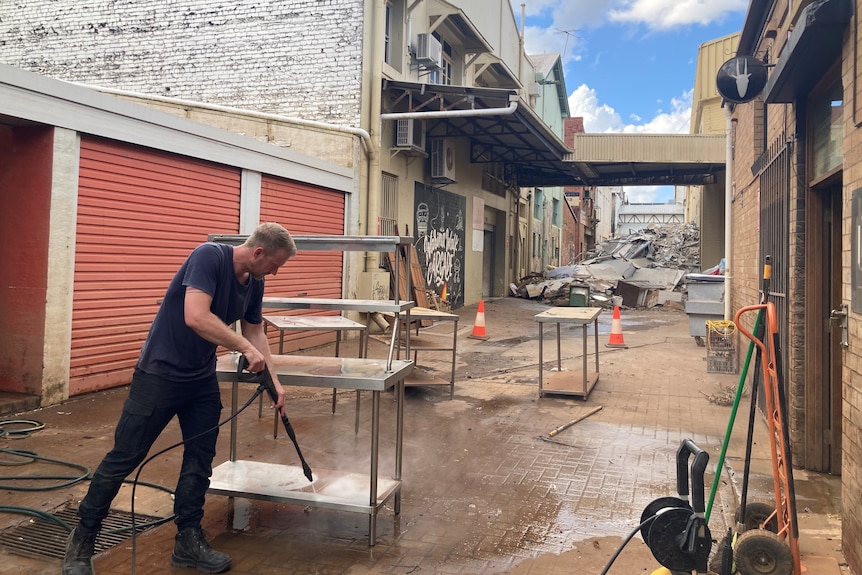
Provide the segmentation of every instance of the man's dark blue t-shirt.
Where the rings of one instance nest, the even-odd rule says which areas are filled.
[[[216,345],[204,339],[185,324],[184,311],[184,298],[187,286],[196,288],[212,296],[211,311],[227,325],[243,319],[252,324],[259,324],[262,320],[262,300],[265,282],[250,276],[246,285],[242,285],[235,276],[233,265],[233,246],[214,243],[206,243],[200,245],[190,254],[170,283],[142,350],[137,367],[147,373],[175,381],[201,380],[214,374]]]

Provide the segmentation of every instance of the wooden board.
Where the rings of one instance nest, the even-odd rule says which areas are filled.
[[[413,295],[413,300],[418,307],[429,308],[429,302],[426,291],[426,286],[424,276],[415,245],[412,244],[407,247],[410,257],[410,270]],[[419,323],[423,327],[433,325],[433,321],[423,320]]]
[[[386,259],[390,273],[391,283],[391,294],[393,299],[397,298],[402,301],[411,301],[414,299],[408,296],[407,287],[407,279],[405,267],[405,261],[399,250],[398,252],[387,252]],[[395,272],[396,266],[396,257],[398,265],[398,287],[395,286],[396,276]]]
[[[386,263],[390,273],[391,285],[390,283],[391,296],[394,300],[396,287],[394,286],[395,278],[395,263],[397,257],[398,267],[398,297],[403,301],[415,301],[419,307],[428,307],[428,300],[423,288],[422,292],[424,304],[419,304],[416,297],[417,293],[414,285],[413,294],[408,294],[407,283],[407,273],[413,273],[413,270],[407,270],[404,255],[399,251],[386,253]],[[433,321],[423,320],[420,325],[424,327],[433,325]],[[415,254],[411,256],[413,262],[418,266],[418,258]],[[419,273],[421,277],[421,265],[419,265]],[[411,248],[415,251],[415,247],[411,245]],[[414,278],[411,274],[411,282]],[[415,267],[412,262],[411,268]],[[422,282],[424,287],[424,278]]]

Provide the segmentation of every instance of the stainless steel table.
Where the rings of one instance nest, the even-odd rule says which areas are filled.
[[[399,314],[404,329],[397,333],[398,339],[397,343],[400,357],[400,350],[404,350],[408,359],[413,352],[413,358],[415,365],[413,372],[405,379],[405,386],[422,386],[445,385],[450,387],[450,400],[454,395],[455,376],[457,353],[457,339],[459,316],[448,312],[421,307],[413,307],[409,312],[409,321],[418,324],[415,332],[411,333],[411,326],[407,324],[407,315],[404,311]],[[442,379],[421,368],[418,361],[418,351],[439,351],[451,353],[451,361],[450,376],[448,380]],[[418,326],[422,320],[430,320],[436,322],[453,322],[453,335],[435,333],[424,331],[420,333]],[[382,336],[374,336],[375,340],[386,342],[386,338]],[[394,316],[389,313],[383,315]]]
[[[535,319],[539,324],[539,395],[550,394],[570,395],[579,396],[586,399],[598,380],[599,374],[598,318],[603,308],[583,307],[555,307],[536,315]],[[561,356],[561,324],[581,325],[582,329],[582,362],[581,369],[577,371],[563,371]],[[543,330],[546,323],[556,324],[557,360],[557,371],[548,376],[546,382],[543,372]],[[588,340],[587,327],[591,322],[594,326],[595,360],[595,370],[590,369],[588,357]]]
[[[403,449],[404,397],[404,380],[414,367],[412,361],[377,359],[279,355],[272,358],[281,385],[367,390],[372,391],[372,419],[369,474],[319,469],[310,461],[315,482],[310,483],[303,475],[301,466],[286,466],[257,461],[237,461],[237,419],[231,420],[230,459],[213,470],[209,492],[221,495],[331,508],[369,515],[369,546],[376,543],[376,518],[379,510],[390,498],[394,498],[394,513],[400,514],[400,502]],[[380,392],[394,387],[396,400],[395,474],[394,478],[378,478],[380,418]],[[232,383],[231,411],[234,415],[239,406],[237,368],[238,354],[229,354],[218,359],[217,368],[218,380]],[[367,482],[367,489],[363,486],[346,494],[342,485]]]
[[[337,311],[350,311],[371,314],[377,312],[395,314],[409,321],[410,311],[416,304],[412,301],[376,300],[297,297],[263,297],[263,309],[307,309]],[[358,433],[361,395],[361,389],[356,389],[355,414],[355,428]],[[388,357],[390,361],[394,358],[396,341],[394,332],[389,344]],[[364,341],[364,347],[361,351],[362,357],[367,357],[367,351],[368,337]],[[337,391],[333,388],[333,400]]]

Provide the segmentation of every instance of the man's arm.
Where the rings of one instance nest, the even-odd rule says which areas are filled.
[[[192,329],[201,337],[224,348],[242,353],[248,361],[250,371],[258,372],[268,367],[265,354],[252,341],[232,329],[210,311],[212,297],[207,293],[195,288],[187,287],[184,300],[184,315],[186,325]],[[267,353],[269,346],[265,346]]]
[[[241,327],[243,335],[264,355],[266,367],[269,371],[277,393],[278,400],[272,407],[280,410],[282,415],[286,415],[284,409],[284,398],[285,392],[283,387],[280,383],[274,368],[269,343],[263,328],[263,323],[256,324],[250,323],[245,320],[241,320]]]

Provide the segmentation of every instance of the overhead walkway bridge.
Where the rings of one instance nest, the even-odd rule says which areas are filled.
[[[598,186],[675,185],[705,185],[718,183],[717,174],[725,172],[726,152],[726,139],[724,135],[670,135],[648,134],[575,134],[573,151],[565,155],[562,161],[569,166],[580,185]]]

